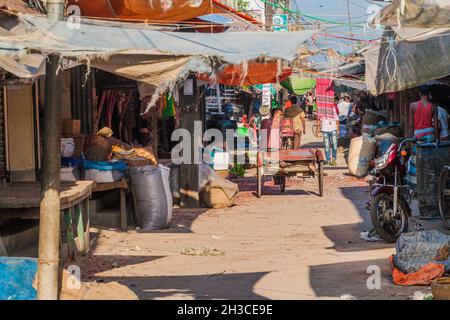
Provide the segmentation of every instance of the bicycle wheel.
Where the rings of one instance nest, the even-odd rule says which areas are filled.
[[[450,167],[445,167],[441,174],[439,182],[439,188],[438,192],[439,202],[439,209],[442,220],[445,227],[450,230]]]

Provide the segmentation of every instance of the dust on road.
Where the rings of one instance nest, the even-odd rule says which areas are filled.
[[[359,239],[359,233],[370,228],[369,217],[364,205],[368,197],[366,183],[348,175],[342,152],[337,167],[327,167],[325,182],[325,196],[321,199],[317,194],[319,189],[315,180],[290,180],[285,194],[280,194],[277,188],[269,183],[263,188],[266,195],[259,199],[255,198],[251,180],[241,184],[242,190],[235,207],[215,210],[175,210],[173,220],[169,229],[148,233],[133,231],[100,230],[95,250],[81,261],[82,273],[85,280],[116,281],[127,286],[142,299],[377,299],[407,299],[416,291],[426,289],[422,287],[398,287],[391,283],[388,257],[395,252],[394,245],[382,242],[369,243]],[[367,289],[367,279],[372,275],[366,272],[370,266],[381,271],[381,289]],[[186,250],[204,250],[204,247],[224,254],[217,255],[185,255]],[[304,139],[307,145],[317,145],[317,139],[307,135]]]

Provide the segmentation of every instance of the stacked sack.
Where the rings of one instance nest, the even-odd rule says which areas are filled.
[[[350,144],[348,160],[348,166],[350,173],[358,177],[364,177],[369,172],[371,165],[371,161],[374,158],[376,149],[376,140],[372,138],[367,134],[363,134],[362,136],[352,139]]]
[[[83,159],[82,156],[75,156],[76,147],[75,142],[73,138],[62,138],[61,141],[61,181],[66,182],[71,182],[75,181],[80,180],[80,170]]]
[[[204,207],[216,209],[230,207],[233,205],[239,190],[238,185],[228,180],[218,176],[214,170],[209,165],[203,164],[199,166],[200,182],[200,195],[201,203]],[[170,187],[175,204],[180,204],[181,195],[180,193],[179,166],[171,163],[170,168]]]

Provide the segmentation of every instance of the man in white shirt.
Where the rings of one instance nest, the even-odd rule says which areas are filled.
[[[324,164],[329,164],[333,166],[337,165],[336,159],[337,159],[338,138],[339,134],[339,116],[336,104],[337,102],[335,100],[335,105],[333,117],[321,119],[318,119],[318,127],[321,131],[323,135],[324,146],[326,158],[326,163]],[[330,158],[332,154],[332,159]]]
[[[350,113],[351,105],[350,101],[350,97],[348,95],[344,95],[344,100],[340,101],[337,106],[339,111],[339,118],[342,122],[343,121],[347,120]]]
[[[450,116],[445,108],[438,106],[438,116],[440,135],[440,140],[443,141],[449,141],[450,139],[449,120]]]

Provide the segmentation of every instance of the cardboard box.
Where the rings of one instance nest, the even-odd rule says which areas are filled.
[[[81,130],[81,120],[68,119],[64,119],[63,122],[62,129],[62,133],[65,134],[72,135],[76,135],[80,134]]]

